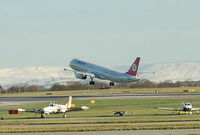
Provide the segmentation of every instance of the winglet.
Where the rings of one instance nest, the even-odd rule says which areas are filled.
[[[133,76],[134,76],[138,75],[137,74],[138,69],[140,60],[140,57],[137,57],[133,64],[131,66],[128,72],[126,73]]]

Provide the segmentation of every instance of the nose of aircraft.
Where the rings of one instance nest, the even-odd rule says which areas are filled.
[[[72,69],[75,65],[77,60],[75,59],[73,59],[69,64],[69,65]]]
[[[192,109],[192,105],[190,104],[185,104],[185,108],[190,109],[188,110]]]

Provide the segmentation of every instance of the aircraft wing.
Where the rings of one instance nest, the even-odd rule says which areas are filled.
[[[200,110],[200,108],[192,108],[192,111],[196,111]]]
[[[19,108],[14,110],[18,110],[20,112],[24,112],[26,110],[22,109]],[[9,110],[10,109],[6,110],[0,110],[0,113],[4,112],[8,112]]]
[[[95,76],[95,75],[91,73],[86,72],[74,71],[74,73],[79,74],[81,74],[92,77],[93,79]]]
[[[65,71],[71,71],[75,73],[76,74],[81,74],[92,77],[93,79],[95,76],[95,75],[91,73],[87,72],[77,71],[70,68],[64,68]]]
[[[171,108],[157,107],[157,108],[154,109],[158,109],[163,110],[176,111],[183,111],[183,109],[179,109]]]
[[[68,111],[79,111],[88,110],[90,108],[86,106],[82,106],[79,108],[72,108]]]
[[[38,113],[42,113],[45,112],[41,109],[36,109],[30,110],[26,110],[19,108],[18,107],[18,111],[23,112]]]

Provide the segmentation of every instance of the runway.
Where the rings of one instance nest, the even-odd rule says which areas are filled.
[[[112,99],[119,98],[178,98],[187,98],[191,97],[194,98],[198,98],[200,97],[200,93],[150,93],[132,94],[124,94],[121,93],[117,94],[99,94],[81,95],[71,95],[73,98],[80,99],[97,99],[114,98]],[[28,101],[49,100],[53,100],[51,99],[57,100],[61,100],[69,95],[60,95],[56,96],[20,96],[12,97],[14,96],[6,97],[0,97],[0,101]]]
[[[114,98],[112,99],[119,98],[191,98],[198,98],[200,97],[200,93],[147,93],[135,94],[129,93],[131,94],[125,94],[119,93],[117,94],[99,94],[79,95],[81,94],[75,95],[71,95],[72,97],[76,99],[97,99]],[[42,101],[49,100],[61,100],[70,95],[59,95],[57,96],[15,96],[17,97],[9,96],[11,97],[7,96],[0,97],[0,102],[7,101],[35,101],[44,100]]]
[[[129,99],[150,99],[159,98],[184,99],[184,98],[189,99],[196,98],[200,98],[200,93],[145,93],[137,94],[129,93],[127,94],[121,93],[117,94],[98,94],[82,95],[76,94],[78,95],[72,95],[74,99]],[[55,102],[59,100],[62,100],[69,96],[70,95],[59,95],[57,96],[29,96],[5,97],[0,97],[0,106],[6,106],[17,105],[21,105],[30,103],[43,102]]]

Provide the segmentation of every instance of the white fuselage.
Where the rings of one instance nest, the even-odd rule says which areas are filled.
[[[66,105],[53,104],[49,104],[49,105],[43,108],[43,110],[45,114],[58,113],[62,113],[67,111],[68,109]]]
[[[183,111],[192,111],[193,110],[192,105],[191,103],[185,103],[183,109]]]
[[[103,67],[93,64],[83,61],[77,59],[73,59],[70,63],[70,67],[76,71],[88,73],[94,74],[95,77],[99,79],[105,80],[109,80],[115,82],[121,83],[125,83],[134,82],[139,80],[139,78],[135,76],[132,76],[126,73],[121,73],[114,70]]]

